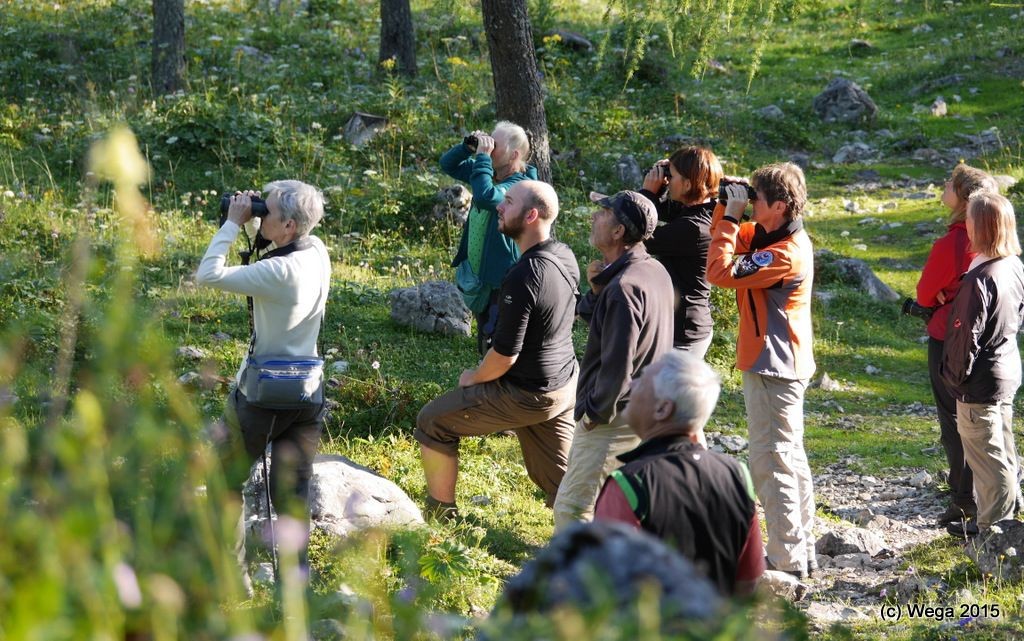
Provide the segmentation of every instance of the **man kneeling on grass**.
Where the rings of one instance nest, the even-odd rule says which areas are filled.
[[[639,447],[618,457],[624,465],[612,473],[602,489],[595,508],[595,520],[618,520],[648,531],[680,551],[726,595],[750,593],[766,566],[751,480],[746,466],[729,456],[706,450],[703,429],[715,406],[720,390],[719,376],[704,362],[691,354],[674,351],[660,357],[632,382],[629,402],[624,411],[626,421],[642,440]]]
[[[455,493],[460,438],[511,430],[519,439],[528,475],[545,492],[548,506],[552,505],[565,469],[574,426],[573,415],[578,367],[572,342],[572,328],[580,273],[576,259],[569,247],[551,238],[551,227],[558,214],[558,198],[552,186],[538,181],[521,181],[510,188],[498,208],[499,231],[516,241],[521,253],[519,261],[508,270],[500,289],[498,317],[492,344],[477,369],[463,371],[457,388],[428,403],[420,412],[414,436],[421,445],[421,455],[426,477],[428,517],[456,518]]]

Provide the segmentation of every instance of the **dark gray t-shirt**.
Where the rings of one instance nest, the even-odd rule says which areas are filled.
[[[578,369],[572,342],[572,331],[580,273],[576,258],[568,246],[557,241],[547,240],[528,249],[508,271],[503,281],[499,301],[498,319],[492,345],[496,352],[505,356],[518,355],[518,359],[502,379],[524,389],[543,392],[560,389],[571,380]],[[554,259],[563,267],[565,274],[555,265]]]

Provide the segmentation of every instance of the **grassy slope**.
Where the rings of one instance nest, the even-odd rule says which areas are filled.
[[[11,3],[0,41],[0,194],[0,209],[15,233],[0,238],[5,257],[0,320],[6,336],[33,336],[16,384],[19,418],[28,425],[39,419],[34,399],[44,398],[64,293],[60,272],[84,209],[81,161],[90,141],[118,120],[130,123],[154,169],[146,192],[157,211],[165,252],[142,267],[140,301],[157,313],[175,344],[201,346],[220,375],[231,375],[246,343],[242,302],[186,284],[210,233],[214,193],[294,176],[325,187],[332,201],[322,234],[335,252],[335,278],[323,343],[350,366],[331,397],[338,402],[323,447],[381,471],[415,497],[424,487],[411,431],[417,410],[475,361],[471,339],[439,339],[396,327],[387,318],[387,290],[446,275],[458,230],[428,218],[433,192],[449,182],[436,168],[436,156],[466,130],[494,121],[483,35],[474,9],[451,2],[416,4],[421,76],[412,83],[376,72],[376,3],[331,2],[318,17],[261,16],[238,34],[232,3],[189,4],[190,90],[182,98],[153,100],[144,86],[148,63],[146,2],[84,2],[72,10],[34,2]],[[643,165],[662,157],[654,141],[677,132],[709,140],[734,174],[797,151],[809,152],[816,166],[808,171],[813,213],[807,224],[817,247],[864,259],[895,289],[910,294],[930,243],[943,230],[938,201],[902,200],[887,192],[848,194],[843,188],[863,166],[834,166],[823,161],[853,136],[852,127],[822,125],[811,112],[811,99],[839,72],[865,86],[882,110],[878,122],[865,128],[869,143],[884,144],[878,130],[890,129],[897,140],[942,149],[995,125],[1005,145],[971,162],[1024,179],[1020,10],[981,2],[937,3],[820,0],[772,33],[759,74],[747,89],[748,37],[733,32],[716,56],[732,73],[689,78],[685,58],[674,60],[655,49],[624,91],[614,63],[599,71],[595,55],[570,52],[549,41],[542,50],[553,148],[565,154],[554,168],[563,211],[557,232],[587,262],[587,190],[621,188],[611,168],[620,153],[633,153]],[[843,382],[842,392],[809,391],[807,441],[813,468],[856,453],[866,473],[910,466],[941,470],[941,457],[921,452],[938,441],[933,421],[903,412],[910,403],[929,401],[921,325],[821,275],[818,286],[837,295],[815,309],[818,369]],[[473,552],[467,578],[441,589],[434,602],[462,611],[489,607],[499,583],[550,536],[549,516],[522,470],[515,439],[492,438],[464,444],[459,493],[471,524],[450,534]],[[718,293],[715,340],[710,357],[728,384],[710,430],[745,432],[737,376],[730,369],[734,309],[728,294]],[[338,136],[351,110],[387,114],[394,126],[365,148],[349,147]],[[869,166],[886,178],[925,177],[939,185],[949,169],[916,162],[891,142],[882,161]],[[550,24],[568,26],[598,40],[604,35],[599,4],[555,5]],[[118,227],[101,192],[95,245],[101,257]],[[908,89],[950,73],[964,74],[965,82],[911,97]],[[197,391],[196,401],[207,419],[219,415],[222,392]],[[952,572],[945,555],[924,550],[918,571]],[[940,120],[918,110],[942,93],[952,116]],[[763,120],[754,110],[775,103],[788,115],[782,122]],[[236,43],[257,46],[270,58],[261,62],[234,51]],[[839,431],[836,411],[824,402],[837,400],[855,426]],[[342,579],[353,580],[325,549],[319,561]],[[887,230],[858,222],[868,216],[903,225]],[[106,279],[97,272],[90,290],[102,299]],[[865,213],[848,214],[842,198],[854,198]],[[847,46],[852,37],[872,42],[866,53]],[[179,374],[198,367],[179,357]],[[998,598],[1011,599],[1020,590],[1010,586]],[[918,223],[930,223],[931,234],[916,232]],[[100,333],[86,316],[87,336]],[[489,505],[474,505],[474,496],[488,496]],[[912,33],[922,23],[934,31]]]

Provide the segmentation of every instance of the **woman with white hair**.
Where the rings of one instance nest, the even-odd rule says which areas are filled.
[[[519,259],[519,251],[514,241],[499,231],[497,207],[503,200],[508,189],[517,182],[537,179],[536,167],[529,165],[530,147],[528,135],[521,126],[502,120],[491,133],[476,131],[442,155],[440,165],[444,173],[471,186],[472,203],[452,265],[456,270],[456,283],[462,292],[464,301],[477,320],[478,349],[482,355],[486,352],[497,321],[497,298],[505,272]]]

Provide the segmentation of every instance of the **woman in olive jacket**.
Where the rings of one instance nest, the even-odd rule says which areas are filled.
[[[1012,402],[1021,381],[1021,362],[1016,338],[1024,311],[1024,269],[1019,258],[1021,249],[1017,236],[1013,207],[1007,199],[993,192],[979,192],[969,200],[966,225],[972,248],[977,254],[962,282],[950,314],[943,354],[942,374],[956,397],[957,424],[967,462],[973,471],[978,510],[976,530],[968,524],[950,523],[950,533],[971,535],[1004,519],[1013,518],[1019,498],[1018,459],[1012,429]]]

